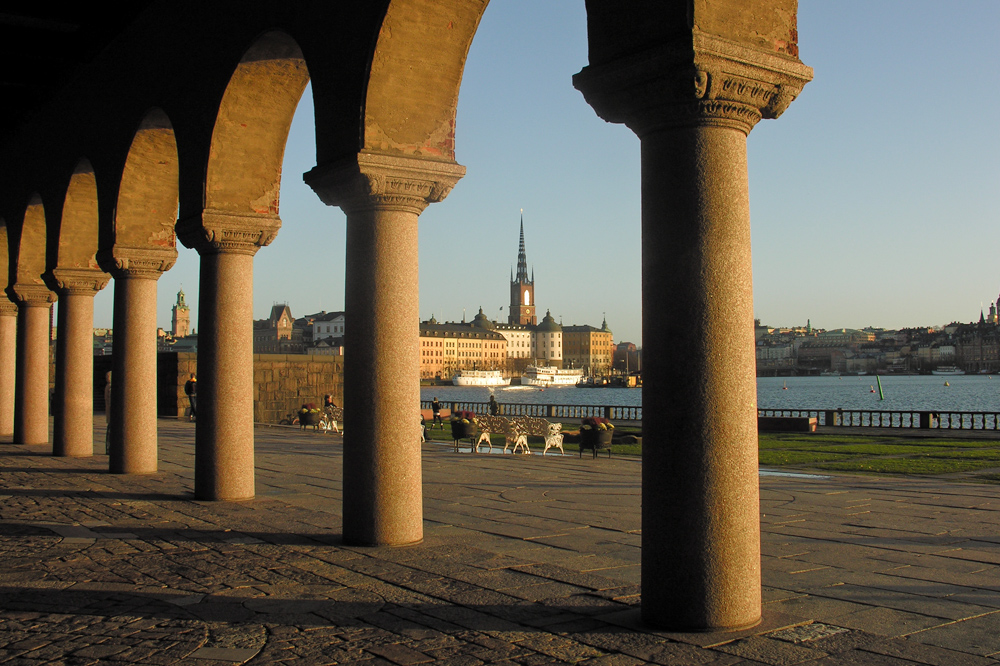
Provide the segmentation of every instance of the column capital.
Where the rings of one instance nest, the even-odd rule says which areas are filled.
[[[171,246],[162,248],[115,245],[111,249],[98,252],[98,259],[104,268],[115,278],[134,278],[158,280],[160,276],[174,265],[177,257],[177,249]]]
[[[325,204],[342,208],[347,212],[381,209],[400,210],[420,214],[428,204],[442,201],[465,174],[465,167],[457,163],[362,152],[354,158],[315,167],[304,175],[304,180],[316,193]]]
[[[57,300],[57,295],[46,286],[41,284],[31,284],[17,283],[12,286],[11,290],[18,304],[22,304],[28,306],[43,306],[48,307]]]
[[[601,118],[609,122],[625,124],[640,137],[662,130],[679,127],[713,126],[733,128],[747,134],[761,118],[778,118],[812,78],[812,69],[793,57],[764,51],[710,35],[695,29],[689,37],[609,63],[586,67],[573,77],[574,84]]]
[[[60,294],[88,295],[92,296],[107,286],[111,276],[107,273],[100,269],[84,268],[54,268],[52,272],[52,277]]]
[[[205,209],[199,214],[180,219],[176,226],[178,237],[184,245],[201,253],[228,253],[254,255],[260,248],[270,244],[276,237],[281,225],[281,221],[277,214],[258,214],[234,213],[217,209]]]
[[[4,294],[0,294],[0,316],[17,316],[17,305],[13,302]]]

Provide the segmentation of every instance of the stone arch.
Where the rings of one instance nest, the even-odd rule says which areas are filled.
[[[98,191],[95,173],[90,161],[84,158],[79,161],[70,179],[63,205],[58,241],[57,264],[59,268],[90,269],[99,269],[96,258],[99,240]]]
[[[17,258],[15,278],[18,286],[45,286],[42,276],[46,270],[46,257],[47,231],[44,206],[41,198],[37,193],[32,195],[25,210],[16,254]]]
[[[206,208],[238,214],[277,215],[282,162],[289,129],[298,103],[309,80],[309,73],[299,45],[289,36],[280,32],[269,32],[260,37],[246,52],[237,66],[223,95],[213,131],[206,172],[204,201]]]
[[[386,11],[371,62],[363,121],[363,150],[451,161],[455,159],[454,133],[458,96],[467,54],[489,0],[393,0]]]
[[[172,125],[164,112],[153,108],[142,120],[130,146],[121,177],[114,218],[114,246],[163,249],[175,250],[175,227],[178,198],[178,153]]]

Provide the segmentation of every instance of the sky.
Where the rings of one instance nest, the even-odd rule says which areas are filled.
[[[837,0],[799,0],[800,60],[814,68],[815,77],[780,119],[761,121],[748,138],[755,316],[770,326],[811,325],[822,328],[937,326],[953,321],[972,321],[1000,295],[1000,166],[1000,3],[995,0]],[[456,119],[456,158],[468,171],[445,201],[429,206],[420,217],[420,315],[446,321],[471,320],[481,307],[490,318],[506,320],[511,268],[516,265],[521,209],[529,268],[534,268],[536,303],[564,324],[608,325],[617,341],[641,343],[640,202],[639,141],[629,129],[601,121],[572,86],[571,76],[587,64],[586,17],[582,0],[493,0],[485,13],[467,60]],[[314,113],[308,88],[296,113],[286,148],[280,207],[283,229],[255,258],[254,317],[266,318],[273,303],[289,303],[294,315],[344,309],[345,223],[342,211],[323,205],[300,177],[315,165]],[[198,255],[180,245],[178,263],[158,281],[158,326],[170,330],[170,307],[183,287],[197,329]],[[112,285],[96,297],[95,326],[112,326]]]

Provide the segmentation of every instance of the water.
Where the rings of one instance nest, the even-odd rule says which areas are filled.
[[[757,378],[758,406],[763,409],[831,409],[967,411],[1000,412],[1000,376],[967,375],[963,376],[884,376],[880,378],[886,399],[879,401],[875,376]],[[640,406],[642,402],[642,389],[578,389],[574,387],[548,388],[542,391],[536,388],[514,386],[494,390],[499,403],[628,406]],[[459,401],[487,403],[490,393],[489,389],[477,387],[421,387],[421,400],[429,401],[436,395],[442,402]]]

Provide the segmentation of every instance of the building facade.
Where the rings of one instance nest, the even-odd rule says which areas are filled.
[[[608,327],[605,319],[601,328],[584,325],[562,326],[563,358],[564,365],[576,368],[583,368],[586,374],[597,376],[608,375],[612,369],[615,349],[612,332]]]

